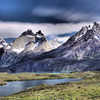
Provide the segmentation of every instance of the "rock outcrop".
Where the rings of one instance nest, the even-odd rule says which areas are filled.
[[[35,34],[30,30],[28,30],[24,32],[14,41],[9,49],[5,51],[1,58],[1,62],[0,63],[1,67],[6,67],[12,65],[12,64],[17,62],[22,58],[23,58],[24,55],[28,55],[26,54],[31,52],[32,53],[38,54],[48,51],[50,51],[52,49],[49,45],[48,41],[47,41],[45,36],[44,35],[41,31],[39,31]]]
[[[2,38],[0,38],[0,59],[3,54],[4,54],[5,50],[9,49],[11,47],[7,44],[9,43],[5,43],[7,42]]]

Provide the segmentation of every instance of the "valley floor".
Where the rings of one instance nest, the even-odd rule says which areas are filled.
[[[35,80],[48,79],[60,79],[72,77],[72,75],[68,74],[63,74],[65,73],[60,74],[54,73],[39,73],[41,74],[37,73],[38,74],[34,73],[20,73],[14,74],[4,73],[0,73],[0,85],[5,85],[7,82],[12,81],[20,81],[31,80]]]
[[[62,84],[58,84],[53,86],[43,85],[35,87],[36,88],[29,89],[25,91],[15,94],[11,96],[5,97],[0,98],[0,100],[100,100],[100,72],[82,72],[84,73],[79,73],[63,74],[49,74],[50,75],[54,78],[58,78],[58,75],[60,79],[62,75],[62,78],[68,77],[77,78],[82,78],[83,80],[76,82],[71,82]],[[50,78],[51,77],[46,74],[41,74],[45,76],[46,75]]]

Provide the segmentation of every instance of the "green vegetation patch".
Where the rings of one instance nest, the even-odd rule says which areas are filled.
[[[76,82],[71,82],[60,84],[59,84],[52,86],[44,85],[38,86],[34,88],[29,89],[25,91],[12,95],[13,96],[2,97],[0,100],[100,100],[100,72],[82,72],[84,73],[79,73],[63,74],[53,74],[55,77],[55,75],[59,75],[60,78],[60,75],[65,77],[80,78],[80,77],[84,79],[83,80]],[[45,76],[46,75],[48,76],[49,75],[47,74],[41,74]],[[52,74],[49,74],[50,75],[52,76]]]
[[[0,73],[0,85],[4,85],[9,81],[21,81],[30,80],[34,80],[47,79],[58,79],[72,77],[70,74],[65,74],[61,73],[63,74],[48,73],[43,73],[39,74],[33,73],[22,73],[14,74],[4,73]]]

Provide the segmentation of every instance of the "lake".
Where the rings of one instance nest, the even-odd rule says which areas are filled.
[[[8,82],[6,85],[0,86],[0,96],[7,96],[20,92],[32,87],[38,86],[43,84],[50,85],[56,85],[57,84],[71,82],[76,81],[80,81],[81,79],[66,78],[64,79],[53,79],[41,80],[37,80],[23,81],[16,81]]]

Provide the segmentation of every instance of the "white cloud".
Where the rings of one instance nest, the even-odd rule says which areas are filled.
[[[82,26],[89,25],[89,24],[91,25],[92,23],[85,23],[71,24],[65,24],[67,23],[63,24],[45,24],[47,23],[41,24],[26,23],[16,22],[2,22],[1,20],[0,25],[0,37],[5,37],[3,38],[8,37],[18,37],[20,34],[28,29],[32,29],[32,30],[34,33],[38,31],[38,30],[42,30],[42,32],[46,35],[54,34],[65,33],[69,33],[73,32],[78,31],[80,30]]]

